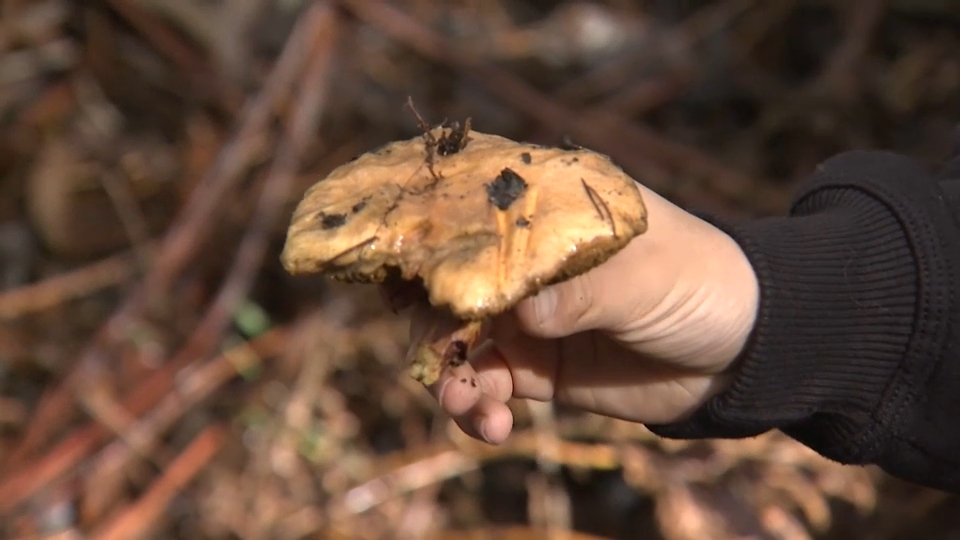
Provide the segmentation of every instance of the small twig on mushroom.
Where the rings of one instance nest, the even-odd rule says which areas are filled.
[[[440,176],[436,172],[434,166],[435,158],[439,144],[430,125],[425,121],[413,103],[412,96],[408,96],[406,105],[415,116],[424,139],[425,153],[425,163],[431,175],[435,180],[439,180]]]
[[[726,203],[728,213],[735,213],[736,208],[729,208],[731,202],[740,207],[746,196],[772,210],[780,211],[788,200],[774,192],[756,197],[756,189],[767,190],[747,175],[690,146],[666,138],[647,128],[624,120],[620,115],[597,111],[587,115],[575,114],[558,102],[511,73],[495,65],[478,63],[460,53],[457,47],[439,33],[429,28],[394,6],[382,1],[339,0],[359,18],[379,28],[386,34],[410,47],[423,56],[435,62],[453,67],[464,77],[476,82],[504,101],[542,124],[562,133],[570,132],[588,146],[609,155],[652,189],[670,195],[675,184],[668,181],[676,176],[667,174],[663,170],[678,169],[706,180],[698,181],[693,187],[700,199],[717,207],[718,194]]]

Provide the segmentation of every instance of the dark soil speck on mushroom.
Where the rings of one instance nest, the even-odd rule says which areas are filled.
[[[468,346],[464,341],[460,340],[454,340],[452,343],[453,350],[455,359],[461,361],[465,361],[467,356]]]
[[[513,203],[517,199],[526,191],[527,184],[522,177],[512,170],[505,167],[492,183],[487,185],[487,192],[489,202],[501,210],[507,210]]]
[[[465,148],[469,140],[470,122],[469,117],[462,126],[458,123],[454,123],[449,133],[444,133],[437,142],[436,152],[441,156],[447,156],[455,154]]]
[[[358,202],[351,207],[351,212],[355,214],[359,212],[365,208],[367,204],[367,199],[365,199]]]
[[[321,212],[319,216],[322,228],[328,230],[337,228],[343,226],[346,222],[346,214],[327,214]]]

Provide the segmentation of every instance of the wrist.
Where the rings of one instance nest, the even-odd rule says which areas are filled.
[[[634,348],[675,365],[709,375],[725,373],[743,350],[750,336],[757,318],[760,288],[753,266],[741,247],[731,236],[707,221],[674,207],[678,214],[662,221],[670,224],[637,241],[646,243],[645,255],[636,264],[644,269],[635,273],[637,281],[631,288],[648,299],[644,308],[628,319],[630,323],[618,332],[623,341]]]
[[[734,369],[728,369],[731,383],[684,422],[666,426],[649,426],[662,435],[678,437],[743,437],[778,427],[799,438],[807,425],[819,440],[851,441],[868,435],[875,427],[872,419],[882,395],[906,353],[917,294],[916,264],[902,224],[883,201],[856,189],[842,187],[808,193],[795,207],[793,217],[765,219],[742,223],[714,221],[741,245],[756,271],[761,294],[754,328]],[[848,449],[831,448],[828,454],[841,455]]]
[[[614,333],[622,345],[671,368],[675,381],[683,390],[682,399],[676,400],[668,422],[679,422],[688,417],[712,398],[726,391],[734,380],[733,371],[752,334],[758,313],[760,293],[759,281],[751,263],[741,246],[728,234],[711,223],[673,206],[659,213],[661,227],[644,239],[646,256],[634,259],[634,267],[642,270],[629,273],[636,279],[629,290],[639,292],[644,298],[657,300],[628,320],[628,324]],[[678,212],[671,216],[668,211]]]
[[[716,263],[699,265],[706,273],[701,282],[710,287],[713,298],[703,314],[709,319],[704,321],[703,331],[713,336],[715,341],[713,355],[716,360],[715,368],[717,372],[728,372],[735,367],[736,360],[741,356],[755,328],[760,302],[760,284],[754,267],[741,246],[729,234],[711,225],[716,233],[715,243]]]

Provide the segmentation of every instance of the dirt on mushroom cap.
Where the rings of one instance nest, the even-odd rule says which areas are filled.
[[[572,277],[599,264],[647,229],[647,214],[637,184],[605,156],[584,149],[568,150],[518,143],[501,137],[470,131],[468,144],[454,154],[432,156],[432,167],[428,167],[428,151],[434,151],[423,137],[392,143],[340,167],[308,190],[294,213],[281,260],[291,274],[323,273],[345,281],[382,282],[392,269],[404,279],[421,278],[433,305],[446,308],[461,319],[479,319],[504,311],[543,286]],[[434,128],[433,140],[440,140],[448,129]]]

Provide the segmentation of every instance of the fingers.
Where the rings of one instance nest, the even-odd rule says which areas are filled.
[[[469,435],[492,444],[503,443],[513,428],[513,415],[506,403],[514,397],[545,401],[553,398],[555,391],[555,380],[559,359],[557,347],[519,332],[514,316],[508,313],[493,322],[492,337],[507,348],[494,347],[492,340],[477,348],[466,363],[445,369],[436,383],[428,387],[444,412],[454,419],[460,428]],[[412,322],[412,332],[416,335],[429,325],[429,311],[418,311]]]
[[[480,356],[475,360],[476,367],[469,362],[446,370],[438,381],[428,388],[446,413],[451,416],[462,430],[469,435],[492,444],[500,444],[509,436],[513,425],[513,416],[506,402],[512,395],[512,378],[509,369],[497,352],[491,348],[480,350]]]
[[[444,412],[453,418],[461,429],[469,435],[492,444],[502,443],[512,431],[514,417],[505,402],[514,397],[545,401],[554,398],[559,349],[554,344],[525,335],[518,330],[514,315],[508,314],[494,320],[491,337],[499,344],[495,348],[492,341],[488,341],[476,350],[467,363],[445,369],[437,383],[427,388],[437,400]],[[425,325],[422,315],[414,318],[413,328],[418,329]]]
[[[469,435],[492,444],[502,443],[510,434],[513,424],[513,415],[506,403],[513,395],[514,390],[512,374],[504,359],[492,346],[492,342],[488,341],[469,352],[468,361],[460,364],[451,364],[443,368],[436,382],[427,387],[446,414],[453,418],[460,428]],[[443,315],[424,303],[414,305],[412,310],[410,332],[411,342],[415,344],[424,338],[431,339],[434,333],[441,337],[456,329],[461,323]]]
[[[468,435],[491,444],[502,444],[510,435],[513,425],[513,414],[507,405],[494,399],[484,393],[473,409],[468,413],[454,419],[460,429]]]
[[[437,400],[444,412],[454,419],[464,432],[485,441],[496,444],[503,441],[513,428],[513,416],[505,402],[514,397],[546,401],[554,398],[557,369],[560,359],[558,341],[541,340],[519,331],[515,314],[508,313],[493,320],[491,338],[472,352],[467,363],[445,367],[438,380],[427,388]],[[414,343],[437,326],[437,314],[426,305],[413,307],[410,333]]]
[[[470,364],[466,363],[462,365],[445,370],[438,381],[430,387],[432,393],[447,414],[454,417],[462,416],[472,410],[480,400],[483,394],[483,390],[478,375]]]

